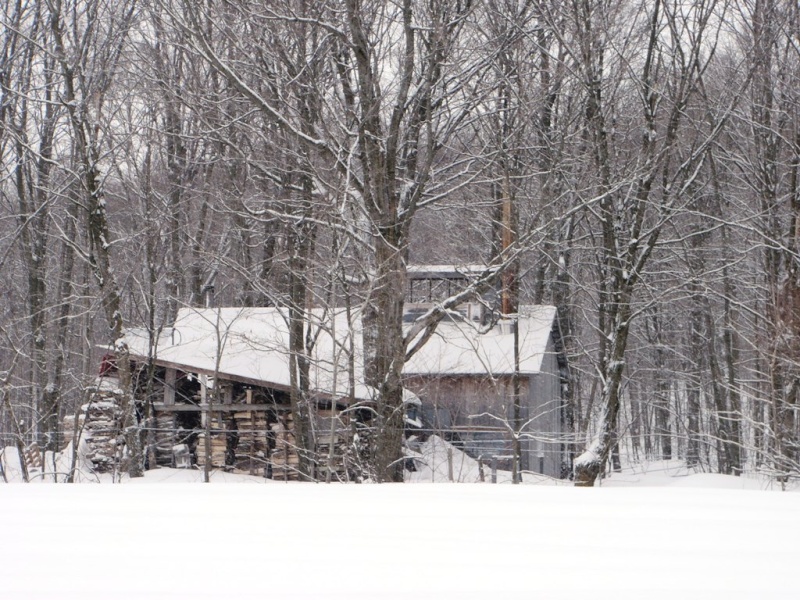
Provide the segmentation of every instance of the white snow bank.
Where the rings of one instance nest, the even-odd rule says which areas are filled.
[[[688,469],[683,460],[666,460],[664,461],[647,461],[626,465],[620,473],[612,473],[599,484],[608,487],[656,487],[701,488],[753,490],[772,490],[781,491],[783,486],[775,478],[765,474],[748,473],[738,476],[699,472],[693,469]],[[797,479],[793,479],[784,486],[787,490],[793,492],[800,492]]]
[[[414,458],[417,471],[406,474],[405,482],[413,483],[455,482],[462,483],[481,483],[481,467],[479,461],[471,457],[440,437],[432,434],[425,442],[420,445],[419,451],[410,453]],[[569,481],[557,480],[541,475],[525,472],[523,476],[523,484],[572,485]],[[491,463],[488,458],[483,461],[483,470],[484,482],[490,483],[492,476]],[[497,470],[497,483],[511,483],[512,475],[510,471]]]
[[[768,490],[800,492],[798,481],[793,479],[785,487],[768,475],[746,474],[740,477],[698,472],[687,468],[682,460],[625,463],[621,473],[611,472],[595,485],[599,487],[658,487]],[[414,460],[417,472],[406,472],[406,483],[481,483],[479,462],[438,436],[432,434],[426,441],[415,446],[417,450],[408,453]],[[82,441],[76,466],[75,481],[81,483],[113,483],[121,478],[127,483],[139,484],[158,483],[202,483],[204,478],[202,470],[161,468],[147,471],[144,478],[129,480],[125,474],[95,474],[85,456],[85,442]],[[70,469],[72,448],[71,443],[64,451],[55,455],[55,464],[52,452],[47,452],[44,468],[31,471],[30,475],[32,483],[52,483],[54,479],[54,463],[59,482],[64,482]],[[5,470],[6,479],[13,484],[22,481],[17,450],[13,447],[0,448],[0,464]],[[229,473],[222,470],[212,470],[211,483],[282,483],[243,473]],[[573,486],[572,481],[556,479],[525,470],[522,475],[523,485],[546,485]],[[511,484],[511,471],[497,470],[497,484]],[[487,458],[483,462],[484,482],[491,485],[491,461]],[[452,461],[452,481],[451,476],[450,461]]]
[[[58,598],[62,600],[201,598],[205,599],[254,598],[484,598],[701,599],[797,598],[796,566],[800,557],[800,505],[795,494],[716,490],[645,488],[628,489],[493,485],[355,485],[285,484],[234,486],[122,485],[1,485],[0,597],[7,599]]]
[[[71,441],[63,451],[54,453],[50,451],[45,452],[42,467],[36,468],[28,467],[29,482],[33,483],[40,482],[65,482],[72,466],[73,443]],[[16,447],[9,446],[0,449],[0,466],[4,470],[5,478],[8,482],[14,483],[24,481],[18,451]],[[99,482],[99,477],[92,472],[90,463],[86,459],[86,442],[81,441],[76,457],[74,478],[74,482]],[[0,476],[0,484],[4,480]]]

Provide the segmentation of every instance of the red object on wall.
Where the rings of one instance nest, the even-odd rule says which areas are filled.
[[[108,353],[103,356],[101,360],[100,368],[99,377],[114,375],[117,373],[117,367],[116,358],[114,354]]]

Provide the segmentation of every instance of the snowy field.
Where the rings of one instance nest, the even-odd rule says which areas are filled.
[[[480,464],[434,436],[420,448],[410,485],[283,484],[241,474],[214,471],[211,485],[203,485],[201,471],[162,469],[147,472],[144,478],[113,483],[112,476],[96,477],[83,468],[80,485],[21,485],[16,450],[7,447],[2,454],[8,484],[0,484],[0,600],[31,599],[183,598],[212,599],[247,598],[475,598],[686,599],[800,598],[800,499],[796,484],[785,494],[770,479],[690,473],[679,461],[632,465],[594,489],[575,489],[568,483],[526,473],[523,486],[509,486],[510,473],[498,472],[498,485],[480,484]],[[57,470],[66,470],[66,456],[56,455]],[[491,471],[484,465],[484,480],[490,481]]]
[[[158,469],[137,480],[116,485],[50,485],[0,484],[0,598],[85,600],[146,598],[225,599],[250,598],[474,598],[687,599],[800,598],[800,495],[792,492],[724,488],[764,487],[764,482],[722,476],[688,475],[672,467],[614,475],[602,488],[584,489],[552,485],[431,484],[403,485],[280,484],[252,477],[217,473],[211,486],[188,482],[199,479],[199,472]]]

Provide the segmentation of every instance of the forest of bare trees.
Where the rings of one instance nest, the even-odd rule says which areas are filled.
[[[62,418],[84,404],[105,346],[115,353],[123,392],[121,429],[132,477],[141,474],[149,441],[133,403],[131,366],[120,337],[127,326],[145,327],[154,342],[183,306],[201,306],[204,290],[213,285],[221,305],[287,307],[291,339],[292,411],[299,445],[310,435],[308,325],[311,308],[345,304],[363,315],[367,382],[378,390],[371,476],[378,481],[402,481],[403,365],[444,316],[472,292],[503,287],[512,314],[518,304],[554,304],[570,363],[569,404],[575,483],[589,485],[625,460],[680,459],[694,469],[731,474],[762,473],[784,480],[800,473],[800,13],[796,2],[773,0],[325,0],[9,0],[0,11],[0,447],[61,449]],[[472,289],[449,298],[403,329],[408,264],[485,264]]]

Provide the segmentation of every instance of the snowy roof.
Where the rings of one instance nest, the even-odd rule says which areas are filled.
[[[455,279],[475,277],[488,269],[485,265],[477,264],[466,264],[462,265],[448,264],[432,264],[428,265],[407,265],[407,274],[409,279],[423,279],[434,278]]]
[[[448,320],[439,324],[435,333],[422,349],[411,358],[405,366],[404,373],[422,375],[506,375],[514,373],[514,337],[512,329],[501,324],[484,333],[474,323]],[[520,309],[519,326],[520,374],[534,374],[540,372],[556,316],[556,308],[551,306],[525,306]]]
[[[173,327],[166,330],[159,339],[154,357],[157,363],[172,365],[190,371],[214,373],[240,379],[268,383],[273,387],[290,389],[288,309],[280,308],[185,308],[180,310]],[[334,317],[320,310],[310,313],[311,329],[306,331],[316,338],[311,356],[310,385],[312,390],[329,395],[346,396],[349,392],[347,350],[349,346],[349,333],[344,312],[337,312]],[[148,357],[148,338],[145,330],[127,330],[125,339],[133,356]],[[355,398],[370,399],[375,398],[375,390],[363,384],[363,370],[357,362]],[[335,352],[331,330],[335,327],[337,344]],[[337,358],[335,383],[334,378],[334,356]],[[360,336],[355,336],[354,342],[360,347]],[[356,351],[357,359],[363,353]]]
[[[154,357],[157,363],[171,365],[184,370],[218,374],[250,381],[269,383],[275,388],[290,388],[288,312],[286,308],[186,308],[180,310],[174,326],[163,333],[158,342]],[[486,333],[481,333],[475,324],[465,321],[443,321],[430,341],[406,364],[404,373],[419,375],[497,375],[513,373],[513,335],[510,330],[498,326]],[[306,331],[315,341],[311,355],[310,386],[314,391],[343,397],[348,394],[348,352],[352,341],[355,357],[356,399],[373,399],[376,390],[364,384],[360,317],[355,317],[349,328],[344,310],[326,311],[311,310]],[[520,318],[520,372],[526,375],[540,371],[555,316],[555,308],[546,306],[523,307]],[[124,338],[133,356],[148,357],[148,338],[145,330],[129,329]]]

